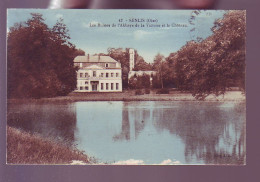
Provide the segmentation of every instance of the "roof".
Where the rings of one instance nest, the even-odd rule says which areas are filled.
[[[94,62],[98,62],[113,63],[117,63],[117,61],[109,56],[77,56],[74,60],[75,63],[79,62],[77,63],[90,62],[88,63]]]
[[[95,64],[91,65],[87,67],[84,68],[86,69],[105,69],[105,68]]]
[[[107,69],[105,70],[117,69],[121,69],[121,67],[105,67],[98,65],[97,65],[94,63],[92,63],[92,65],[85,67],[80,68],[79,70],[91,70],[91,69],[96,70]]]

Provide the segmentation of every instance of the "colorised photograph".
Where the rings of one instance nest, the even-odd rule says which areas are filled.
[[[6,164],[11,165],[222,165],[241,166],[246,165],[246,91],[245,87],[246,51],[246,10],[134,10],[54,9],[7,9],[7,83]]]

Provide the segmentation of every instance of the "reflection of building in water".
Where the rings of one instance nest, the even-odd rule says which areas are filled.
[[[130,129],[129,114],[127,107],[128,103],[126,102],[123,103],[122,114],[122,122],[121,133],[113,137],[114,140],[130,140]]]
[[[148,123],[150,119],[150,109],[145,109],[147,110],[142,109],[134,108],[136,107],[131,107],[128,102],[124,102],[123,108],[122,111],[122,128],[121,133],[115,136],[114,135],[114,140],[129,140],[133,139],[136,140],[138,136],[145,127],[146,123]]]
[[[109,56],[99,56],[101,55],[93,56],[88,55],[86,56],[77,56],[74,60],[74,65],[78,67],[79,69],[77,72],[77,87],[76,91],[79,92],[121,92],[122,90],[122,74],[121,65],[120,63]]]
[[[135,134],[135,138],[137,138],[139,134],[140,134],[143,129],[144,131],[145,126],[150,120],[150,109],[140,109],[136,108],[130,112],[133,113],[130,115],[134,117],[134,123],[135,131],[134,129],[135,133],[133,134]]]

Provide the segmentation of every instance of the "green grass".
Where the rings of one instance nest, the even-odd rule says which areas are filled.
[[[80,151],[68,147],[58,143],[56,143],[48,139],[43,138],[37,135],[30,134],[8,126],[7,129],[7,164],[70,164],[74,160],[84,161],[84,163],[91,164],[95,163],[95,159],[91,158],[84,154]]]

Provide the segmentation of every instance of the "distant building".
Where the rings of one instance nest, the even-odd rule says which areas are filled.
[[[88,55],[86,56],[77,56],[74,60],[74,65],[79,67],[79,70],[77,72],[77,87],[75,91],[80,92],[122,92],[122,73],[121,64],[109,56],[92,56]]]
[[[152,85],[152,81],[153,77],[154,76],[156,75],[156,71],[133,71],[133,70],[135,66],[135,61],[134,56],[135,58],[134,53],[135,55],[134,49],[129,49],[129,70],[130,68],[128,75],[128,79],[129,81],[131,77],[139,76],[148,75],[150,76],[150,81]]]

